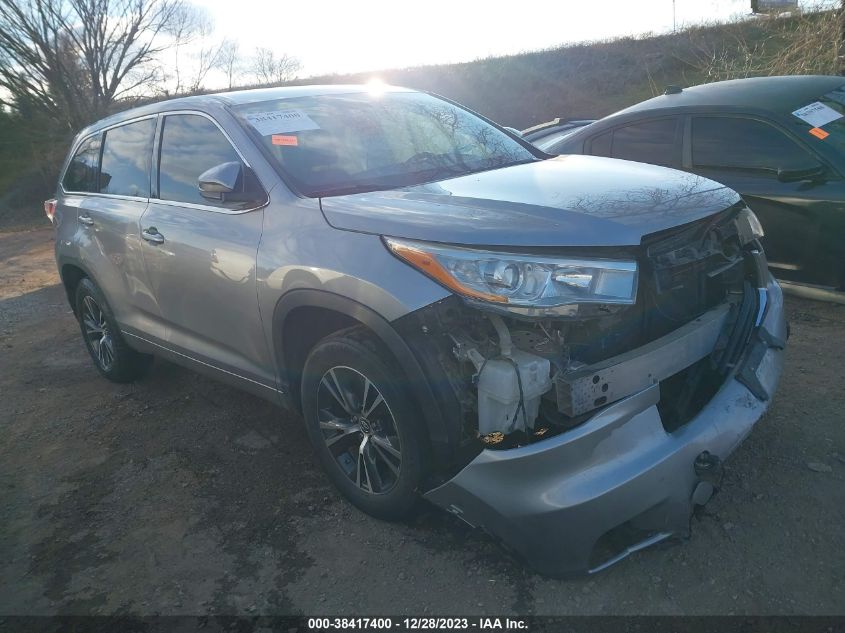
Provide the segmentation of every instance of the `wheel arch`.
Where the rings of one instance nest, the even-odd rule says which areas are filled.
[[[75,316],[76,314],[76,305],[75,294],[78,286],[82,279],[86,278],[90,279],[96,285],[100,287],[95,278],[90,272],[77,261],[61,261],[59,264],[59,272],[61,281],[66,293],[67,298]]]
[[[411,387],[411,395],[422,414],[436,464],[445,464],[455,447],[451,445],[449,430],[425,373],[411,349],[388,321],[372,309],[350,298],[327,291],[310,289],[294,289],[279,298],[272,316],[273,350],[283,390],[291,407],[301,411],[299,392],[301,371],[308,353],[318,341],[334,332],[351,326],[362,325],[368,328],[388,350],[403,369]],[[311,332],[296,331],[305,323]]]

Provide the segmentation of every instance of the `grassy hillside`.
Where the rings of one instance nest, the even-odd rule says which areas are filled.
[[[672,38],[660,37],[626,38],[611,41],[577,45],[505,57],[483,59],[466,63],[313,78],[320,83],[358,83],[376,76],[389,83],[438,93],[457,101],[502,124],[522,128],[559,116],[594,118],[603,116],[654,95],[657,88],[672,82],[688,83],[690,67],[665,52],[666,45],[674,45],[683,35]]]
[[[769,74],[836,74],[838,67],[839,24],[833,13],[825,12],[795,18],[750,20],[741,22],[693,27],[674,34],[650,35],[571,45],[540,51],[463,63],[309,78],[298,83],[360,83],[377,76],[388,83],[439,93],[461,103],[500,123],[521,129],[559,116],[569,118],[598,118],[663,92],[667,84],[686,86],[722,79]]]
[[[836,74],[840,62],[837,58],[840,25],[833,12],[809,14],[796,18],[751,20],[737,23],[694,27],[675,34],[621,38],[609,41],[570,45],[541,51],[464,63],[307,78],[294,83],[361,83],[375,76],[389,83],[435,92],[457,101],[502,124],[522,128],[557,117],[576,118],[598,118],[662,92],[667,84],[687,86],[714,80],[755,75],[807,73]],[[50,195],[60,161],[69,138],[58,133],[45,138],[44,127],[24,118],[0,115],[0,228],[27,223],[40,216],[40,201]]]

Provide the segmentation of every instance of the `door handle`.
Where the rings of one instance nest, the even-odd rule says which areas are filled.
[[[143,230],[141,234],[142,238],[148,242],[155,244],[162,244],[165,240],[164,236],[159,233],[155,227],[150,227]]]
[[[81,224],[85,226],[92,226],[94,225],[94,221],[90,216],[86,214],[87,215],[82,215],[78,216],[78,219]]]

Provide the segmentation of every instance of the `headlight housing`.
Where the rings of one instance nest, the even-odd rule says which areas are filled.
[[[741,242],[745,244],[764,237],[764,230],[759,220],[750,208],[744,207],[738,214],[736,218],[737,227],[740,235]]]
[[[490,303],[506,309],[521,312],[555,313],[553,308],[587,303],[600,304],[634,304],[636,300],[638,270],[636,261],[561,257],[539,257],[455,247],[385,237],[386,246],[398,257],[453,291],[470,299]]]

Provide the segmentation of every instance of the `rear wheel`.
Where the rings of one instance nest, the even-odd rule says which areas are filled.
[[[100,289],[88,278],[80,280],[76,290],[76,313],[78,317],[83,338],[87,349],[99,372],[109,380],[119,383],[131,382],[141,377],[148,369],[152,361],[152,357],[138,352],[130,348],[123,338],[116,321]]]
[[[310,353],[305,364],[302,382],[302,403],[308,434],[320,460],[333,482],[350,501],[364,511],[379,518],[398,519],[409,514],[417,501],[424,470],[425,438],[419,418],[411,404],[401,372],[387,352],[361,329],[355,328],[329,337],[319,342]]]

